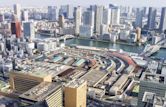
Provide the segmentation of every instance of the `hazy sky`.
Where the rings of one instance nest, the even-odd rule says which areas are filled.
[[[0,0],[0,6],[11,6],[13,4],[18,3],[24,6],[44,6],[51,5],[55,5],[59,6],[57,5],[67,4],[71,4],[75,6],[76,5],[87,6],[91,4],[97,4],[108,5],[109,3],[113,3],[119,5],[136,6],[140,7],[138,6],[150,6],[159,7],[163,7],[165,6],[166,8],[166,0]]]

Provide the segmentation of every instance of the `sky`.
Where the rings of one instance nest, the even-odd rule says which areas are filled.
[[[71,4],[75,6],[79,5],[82,6],[89,6],[90,4],[107,5],[111,3],[119,5],[128,6],[138,7],[145,6],[162,7],[166,6],[166,0],[0,0],[0,7],[8,6],[12,6],[14,4],[18,3],[25,7],[33,6],[37,6],[39,7],[43,6],[54,5],[59,6],[65,4]]]

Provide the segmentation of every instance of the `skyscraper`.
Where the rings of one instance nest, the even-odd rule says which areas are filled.
[[[24,10],[22,16],[23,21],[28,21],[29,19],[28,11]]]
[[[0,22],[3,22],[5,18],[4,19],[4,14],[1,14],[0,12]]]
[[[26,38],[33,39],[35,38],[35,33],[34,29],[35,31],[34,27],[34,23],[29,21],[30,22],[25,22],[23,23],[24,35]]]
[[[111,19],[111,9],[107,8],[106,7],[103,11],[103,24],[108,25],[110,25]]]
[[[166,30],[166,7],[163,7],[161,13],[160,25],[159,30],[162,31]]]
[[[148,21],[147,26],[148,30],[151,30],[155,29],[155,24],[156,20],[157,10],[155,8],[151,7],[149,9],[148,17]]]
[[[86,107],[86,102],[87,86],[87,82],[83,81],[75,81],[71,82],[65,86],[64,93],[65,107]]]
[[[63,15],[66,19],[67,17],[67,5],[61,5],[60,9],[59,10],[59,15]]]
[[[88,10],[84,12],[83,15],[83,19],[82,17],[83,21],[83,25],[88,25],[94,27],[94,12],[90,10]]]
[[[120,24],[120,11],[119,7],[112,7],[111,10],[111,23],[112,25],[116,25]]]
[[[144,10],[140,8],[137,8],[136,17],[135,23],[135,27],[139,27],[142,28],[143,18],[144,14]]]
[[[11,34],[15,34],[17,38],[20,38],[21,36],[21,23],[19,21],[15,21],[11,23]]]
[[[82,20],[81,21],[82,15],[82,9],[79,5],[79,7],[76,7],[75,14],[75,20],[74,18],[75,22],[75,34],[79,35],[77,34],[79,34],[81,22]]]
[[[69,19],[73,19],[73,14],[74,10],[73,6],[69,5],[65,5],[67,6],[67,18]]]
[[[137,27],[136,30],[137,37],[137,41],[140,42],[141,40],[141,28]]]
[[[65,20],[63,15],[59,15],[59,25],[62,29],[64,26]]]
[[[19,4],[14,4],[13,9],[14,7],[14,13],[20,22],[21,20],[21,5]]]
[[[56,11],[57,7],[55,6],[48,6],[48,20],[52,21],[56,21]]]
[[[101,34],[101,27],[103,19],[103,6],[97,6],[96,8],[95,21],[95,31],[97,34]]]

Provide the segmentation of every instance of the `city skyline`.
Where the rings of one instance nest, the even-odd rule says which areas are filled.
[[[48,0],[50,1],[46,0],[40,0],[40,2],[39,4],[39,0],[27,0],[29,1],[25,0],[3,0],[1,1],[0,2],[0,7],[7,6],[12,6],[12,5],[17,3],[21,4],[21,5],[26,7],[29,6],[36,6],[41,7],[39,6],[55,5],[59,6],[60,5],[71,4],[75,6],[79,5],[83,6],[87,6],[91,4],[91,5],[95,4],[100,5],[107,5],[111,3],[118,5],[129,6],[139,7],[144,6],[161,7],[165,7],[166,1],[164,0],[160,0],[160,3],[159,0],[139,0],[138,2],[134,0],[89,0],[91,1],[87,0],[82,1],[76,0]]]

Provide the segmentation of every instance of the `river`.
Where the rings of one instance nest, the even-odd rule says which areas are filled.
[[[119,50],[121,49],[128,52],[141,53],[143,51],[144,47],[144,46],[133,45],[119,44],[121,43],[116,44],[111,42],[105,42],[92,40],[84,39],[68,39],[70,40],[66,40],[66,45],[77,44],[75,45],[90,46],[103,48],[107,48]],[[160,51],[159,51],[152,56],[153,57],[160,58],[164,59],[162,58],[166,59],[166,49],[160,49]]]

